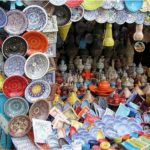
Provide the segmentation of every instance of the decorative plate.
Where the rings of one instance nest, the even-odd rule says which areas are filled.
[[[144,23],[145,13],[139,12],[137,12],[136,15],[136,22],[135,20],[136,24],[143,24]]]
[[[84,0],[82,4],[82,6],[83,6],[85,10],[95,10],[102,6],[104,1],[105,0],[91,0],[93,1],[89,0]]]
[[[27,0],[22,0],[23,2],[26,6],[33,5],[45,6],[46,5],[45,2],[48,3],[50,2],[46,1],[48,2],[44,1],[31,0],[33,1],[29,0],[31,1]],[[44,3],[44,4],[43,5],[43,3]]]
[[[114,0],[105,0],[102,6],[102,8],[106,9],[110,9],[113,8],[115,3],[114,4]]]
[[[141,9],[141,8],[143,4],[143,0],[124,0],[126,8],[130,11],[132,12],[136,12]]]
[[[27,31],[35,30],[40,31],[41,31],[46,27],[48,19],[47,13],[46,13],[45,9],[44,9],[41,7],[36,5],[33,5],[26,7],[23,11],[25,14],[28,20],[28,24]]]
[[[43,80],[49,83],[50,84],[54,84],[55,82],[55,71],[48,71],[44,76],[43,78],[42,76],[42,80]]]
[[[4,71],[5,75],[9,77],[9,76],[14,75],[23,75],[24,73],[24,67],[26,59],[22,56],[20,55],[14,55],[10,57],[5,61],[4,67]]]
[[[9,131],[9,134],[13,137],[22,137],[26,135],[30,130],[32,126],[32,124],[28,116],[21,115],[16,117],[15,117],[12,119],[11,120],[9,123],[8,127]]]
[[[135,51],[139,52],[139,53],[144,51],[145,49],[145,44],[143,42],[139,41],[135,43],[134,47]]]
[[[71,21],[73,22],[77,22],[82,19],[84,14],[84,10],[82,6],[77,6],[72,8],[71,9]]]
[[[147,12],[145,15],[144,21],[144,25],[145,25],[149,26],[150,24],[150,12]]]
[[[41,32],[33,31],[29,31],[31,32],[25,32],[27,33],[23,34],[23,38],[28,42],[29,47],[27,53],[29,55],[30,55],[37,52],[43,52],[43,53],[47,51],[48,47],[48,38]]]
[[[116,22],[117,24],[121,25],[125,23],[127,19],[127,14],[125,10],[120,10],[122,11],[117,11]]]
[[[109,11],[102,8],[100,8],[97,10],[97,14],[98,13],[96,18],[96,22],[100,23],[104,23],[107,22],[108,19],[107,16],[108,18],[107,13]]]
[[[84,1],[82,0],[67,0],[66,5],[71,8],[75,7],[80,6],[80,4]]]
[[[123,124],[121,123],[119,127],[118,125],[117,132],[119,136],[122,136],[128,134],[129,134],[131,133],[131,129],[130,128],[127,124]]]
[[[25,15],[22,11],[18,10],[11,10],[7,12],[7,14],[8,20],[6,25],[4,29],[5,29],[6,32],[13,35],[17,35],[21,34],[26,31],[28,24],[28,23],[27,19]]]
[[[6,26],[7,22],[7,16],[4,10],[4,8],[3,10],[0,6],[0,28],[2,28]]]
[[[35,79],[39,79],[43,77],[48,71],[49,67],[49,60],[47,56],[45,54],[41,53],[36,53],[34,54],[33,54],[29,57],[28,58],[25,64],[25,73],[27,77],[34,80]]]
[[[31,103],[32,103],[40,99],[43,99],[48,98],[49,94],[50,95],[51,90],[50,85],[45,81],[41,80],[37,80],[32,82],[27,86],[27,87],[25,91],[25,96],[27,100]]]
[[[25,115],[27,114],[29,109],[29,105],[28,103],[24,98],[20,97],[13,97],[15,98],[11,98],[6,101],[4,105],[4,110],[5,114],[11,118],[21,115]]]
[[[16,76],[12,76],[6,79],[3,84],[3,93],[8,97],[15,97],[20,96],[20,97],[24,95],[25,88],[27,87],[28,82],[26,78],[22,76],[14,75]]]
[[[70,8],[65,5],[57,7],[56,7],[55,6],[55,10],[53,15],[56,15],[57,17],[57,22],[58,26],[63,26],[67,24],[67,22],[68,24],[71,18],[71,10],[69,9]]]
[[[114,5],[113,7],[117,10],[123,10],[124,8],[124,0],[115,0]]]
[[[49,0],[50,3],[56,6],[60,6],[65,4],[67,1],[68,0]]]
[[[135,123],[131,123],[130,125],[132,132],[136,132],[143,131],[142,127],[139,125]]]
[[[49,103],[47,101],[43,100],[38,100],[37,102],[33,103],[31,107],[30,108],[29,113],[29,117],[32,121],[32,118],[34,118],[42,120],[46,120],[48,118],[49,114]]]
[[[28,48],[28,45],[24,38],[23,38],[19,36],[10,36],[12,37],[8,37],[7,40],[6,38],[2,45],[2,52],[5,58],[18,54],[16,55],[22,55],[23,57],[26,53]]]
[[[126,10],[127,16],[126,22],[129,24],[131,24],[135,22],[136,21],[136,17],[137,13],[134,13],[128,12]]]
[[[116,131],[112,128],[108,127],[109,128],[105,128],[103,132],[104,132],[104,135],[108,138],[113,139],[117,137],[119,137]]]
[[[97,10],[90,10],[92,11],[85,10],[84,15],[84,19],[88,21],[93,21],[97,18],[98,12]]]
[[[115,23],[116,19],[115,21],[117,14],[117,13],[115,9],[110,9],[109,11],[108,9],[107,16],[108,20],[106,20],[110,23]]]

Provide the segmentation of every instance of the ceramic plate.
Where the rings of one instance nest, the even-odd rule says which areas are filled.
[[[82,0],[67,0],[66,3],[67,6],[72,8],[75,7],[80,6],[80,4],[84,1]]]
[[[145,13],[139,12],[137,12],[136,15],[136,22],[135,20],[136,24],[143,24],[144,23]]]
[[[99,23],[103,23],[107,22],[108,18],[107,19],[108,15],[107,17],[107,11],[109,11],[102,8],[99,8],[97,11],[97,16],[95,20],[97,20],[95,21]]]
[[[48,118],[49,114],[49,103],[47,101],[43,100],[40,100],[32,104],[31,108],[30,106],[29,115],[29,117],[32,121],[32,118],[34,118],[42,120],[46,120]]]
[[[129,24],[134,23],[136,21],[136,17],[137,13],[134,13],[128,12],[126,10],[127,16],[126,22]]]
[[[5,26],[7,23],[7,16],[3,8],[0,7],[0,28],[6,27]]]
[[[110,9],[113,8],[115,3],[114,4],[114,0],[105,0],[102,6],[102,8],[106,9]]]
[[[4,81],[3,87],[3,91],[6,96],[8,97],[12,97],[23,96],[24,94],[25,89],[27,86],[28,82],[26,78],[22,76],[20,76],[14,75],[16,76],[12,76],[8,78]]]
[[[60,6],[65,4],[67,1],[68,0],[49,0],[50,3],[56,6]]]
[[[108,20],[106,20],[110,23],[115,23],[116,22],[115,18],[116,20],[117,13],[115,9],[110,9],[109,11],[108,9],[107,16]]]
[[[44,9],[41,7],[36,5],[33,5],[26,7],[23,11],[25,14],[28,20],[28,24],[27,31],[35,30],[40,31],[41,31],[46,27],[48,19],[47,13],[46,13],[45,9]]]
[[[84,14],[84,10],[82,6],[77,6],[72,8],[71,9],[71,21],[73,22],[77,22],[82,19]]]
[[[37,52],[41,52],[43,53],[47,51],[48,47],[48,39],[46,35],[45,36],[42,32],[32,31],[28,31],[30,32],[25,32],[27,33],[23,34],[23,38],[28,42],[28,47],[29,45],[28,49],[27,54],[30,55]]]
[[[104,131],[104,135],[108,138],[113,139],[117,137],[118,137],[118,135],[116,131],[112,128],[108,127],[109,128],[105,128]]]
[[[130,123],[130,125],[132,132],[136,132],[143,131],[142,127],[139,125],[135,123]]]
[[[118,126],[117,131],[118,135],[121,136],[128,134],[132,133],[131,132],[131,130],[130,127],[126,124],[122,124],[122,123]]]
[[[67,24],[67,22],[68,24],[71,18],[71,10],[69,9],[70,8],[65,5],[59,7],[55,7],[54,14],[52,14],[57,16],[57,22],[58,26],[63,26]]]
[[[9,123],[8,128],[9,130],[9,134],[13,137],[22,137],[27,134],[30,130],[32,126],[31,122],[29,118],[29,117],[22,115],[15,117],[12,119],[11,120]]]
[[[20,97],[14,97],[9,99],[5,102],[4,106],[4,110],[5,114],[11,118],[21,115],[25,115],[27,114],[29,109],[29,105],[28,103],[24,98]]]
[[[7,14],[8,20],[6,25],[5,28],[4,28],[6,32],[13,35],[17,35],[21,34],[26,31],[28,23],[28,21],[25,15],[22,11],[16,10],[11,10],[7,12]]]
[[[48,1],[42,2],[44,1],[31,0],[33,1],[29,0],[31,1],[27,0],[22,0],[23,2],[26,6],[33,5],[45,6],[46,4],[44,3],[50,3]]]
[[[90,10],[92,11],[85,10],[84,15],[84,19],[88,21],[93,21],[97,18],[98,12],[97,10]]]
[[[45,76],[41,79],[49,83],[50,84],[54,84],[55,82],[55,71],[49,71],[45,74],[47,75],[43,75]]]
[[[124,8],[124,0],[115,0],[114,5],[113,7],[117,10],[123,10]]]
[[[12,37],[8,37],[7,40],[6,38],[2,45],[2,52],[5,58],[18,54],[16,55],[22,55],[23,57],[26,53],[28,48],[28,45],[25,39],[19,36],[10,36]]]
[[[125,10],[120,10],[122,11],[117,11],[116,19],[116,23],[120,25],[124,24],[126,22],[127,18],[127,14]]]
[[[5,75],[9,77],[9,76],[14,75],[23,75],[24,73],[24,67],[26,59],[22,56],[20,55],[14,55],[10,57],[5,61],[4,67],[4,71]]]
[[[145,44],[142,42],[139,41],[135,43],[134,47],[135,51],[139,52],[139,53],[144,51],[145,49]]]
[[[42,80],[37,80],[32,82],[27,86],[27,87],[25,91],[25,96],[27,100],[31,103],[35,102],[40,99],[43,99],[48,98],[49,94],[50,95],[51,90],[50,85],[46,82]]]
[[[150,24],[150,12],[147,12],[145,15],[144,21],[144,25],[145,25],[149,26]]]
[[[103,115],[102,121],[103,123],[107,123],[107,121],[112,120],[114,120],[114,117],[110,115],[105,115],[104,117]]]
[[[41,53],[34,53],[36,54],[32,54],[27,60],[25,64],[25,73],[27,77],[34,80],[35,79],[39,79],[43,77],[48,71],[49,67],[49,60],[47,56],[45,54]]]

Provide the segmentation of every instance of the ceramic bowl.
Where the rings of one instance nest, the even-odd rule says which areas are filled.
[[[49,0],[50,3],[56,6],[61,6],[65,4],[67,0]]]
[[[48,118],[49,114],[49,105],[47,101],[43,100],[38,100],[37,102],[33,103],[31,107],[30,108],[29,113],[29,117],[32,121],[32,118],[34,118],[42,120],[46,120]]]
[[[9,134],[13,137],[17,137],[17,138],[25,136],[30,130],[32,126],[31,122],[29,118],[29,117],[22,115],[12,118],[8,125]]]
[[[54,14],[52,14],[57,16],[57,22],[58,26],[63,26],[67,24],[67,22],[68,24],[71,18],[71,10],[65,5],[61,5],[63,6],[55,7]]]
[[[31,5],[27,7],[26,7],[23,11],[25,14],[28,20],[28,24],[27,31],[35,30],[37,31],[41,31],[46,27],[48,19],[47,13],[46,13],[45,9],[44,9],[41,7],[37,5]]]
[[[7,16],[3,8],[0,7],[0,17],[1,15],[0,24],[0,28],[6,27],[5,26],[7,23]]]
[[[5,61],[4,67],[4,71],[5,75],[9,77],[9,76],[16,75],[23,75],[24,73],[24,67],[26,59],[22,56],[20,55],[14,55],[10,57]]]
[[[48,57],[44,54],[39,52],[39,53],[32,54],[30,57],[29,56],[25,64],[24,71],[25,69],[25,73],[27,77],[33,80],[35,79],[39,79],[43,77],[48,71],[49,67],[49,61]]]
[[[28,48],[27,54],[30,55],[34,53],[39,52],[45,53],[47,51],[48,47],[48,38],[41,32],[33,31],[29,31],[31,32],[25,32],[27,33],[23,34],[23,38],[27,41],[29,47]]]
[[[37,80],[32,82],[27,86],[27,88],[25,90],[25,96],[27,100],[31,103],[35,102],[40,99],[43,99],[48,98],[49,94],[50,96],[51,89],[50,85],[46,82],[42,80]]]
[[[77,1],[73,0],[67,0],[66,5],[71,8],[73,8],[79,6],[80,6],[80,4],[84,1],[82,0],[75,0]]]
[[[19,36],[11,36],[7,38],[6,38],[2,45],[2,52],[5,58],[7,58],[14,55],[20,55],[24,56],[26,54],[28,47],[28,45],[25,39]]]
[[[9,78],[5,79],[4,83],[3,84],[3,93],[8,97],[15,97],[20,96],[20,97],[24,95],[25,88],[27,87],[28,82],[26,78],[22,76],[14,75],[16,76],[10,76]]]
[[[25,15],[22,11],[18,10],[11,10],[7,12],[7,14],[8,20],[6,25],[4,29],[5,29],[6,32],[12,35],[17,35],[21,34],[26,31],[28,25],[28,21]]]
[[[4,106],[4,110],[5,114],[11,118],[21,115],[25,115],[27,114],[29,109],[29,105],[28,103],[24,98],[20,97],[14,97],[9,99],[5,102]]]

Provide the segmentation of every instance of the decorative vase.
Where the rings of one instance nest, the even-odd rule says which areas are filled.
[[[136,41],[142,41],[144,36],[143,33],[143,24],[136,24],[136,31],[133,36],[133,39]]]

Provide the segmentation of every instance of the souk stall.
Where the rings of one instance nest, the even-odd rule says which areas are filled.
[[[2,149],[31,150],[150,150],[150,144],[150,54],[149,50],[150,46],[150,0],[49,0],[45,1],[25,0],[4,0],[0,2],[0,98],[0,145]]]

